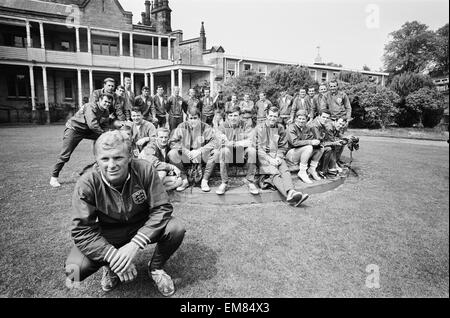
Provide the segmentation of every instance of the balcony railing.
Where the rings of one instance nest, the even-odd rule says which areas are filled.
[[[161,66],[170,65],[172,61],[164,59],[156,59],[135,57],[123,56],[116,56],[100,55],[84,52],[73,52],[49,50],[38,48],[23,48],[4,46],[0,46],[0,60],[13,60],[18,61],[57,64],[66,64],[71,66],[90,67],[109,67],[129,69],[138,68],[160,67]]]

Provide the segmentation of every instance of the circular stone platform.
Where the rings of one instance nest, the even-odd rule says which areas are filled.
[[[240,175],[239,177],[230,177],[229,188],[224,195],[217,195],[215,192],[220,184],[220,179],[215,177],[210,180],[211,192],[204,192],[198,187],[190,187],[182,192],[173,191],[169,192],[169,196],[172,202],[207,204],[214,204],[219,205],[263,203],[275,202],[285,200],[278,191],[270,190],[265,190],[259,189],[261,194],[257,195],[250,194],[247,187],[245,176]],[[295,170],[291,170],[292,179],[296,190],[309,194],[314,194],[323,193],[334,189],[343,184],[348,174],[345,168],[342,174],[336,177],[313,182],[312,184],[305,184],[299,179]]]

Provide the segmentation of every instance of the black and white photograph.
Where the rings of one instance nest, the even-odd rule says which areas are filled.
[[[449,2],[445,0],[79,0],[0,0],[0,298],[114,298],[179,299],[168,308],[170,313],[276,313],[275,299],[340,298],[449,298]]]

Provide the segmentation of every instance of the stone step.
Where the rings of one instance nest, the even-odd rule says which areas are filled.
[[[223,205],[224,204],[230,205],[241,204],[264,203],[283,201],[284,199],[278,191],[270,190],[264,190],[260,189],[260,195],[253,195],[248,192],[247,184],[245,178],[241,177],[230,177],[229,190],[223,195],[217,195],[215,192],[221,181],[216,179],[210,180],[211,192],[204,192],[198,187],[190,187],[182,192],[172,191],[168,194],[172,202],[207,204]],[[311,184],[305,184],[298,178],[296,174],[292,174],[292,179],[296,190],[304,193],[315,194],[326,192],[335,189],[344,183],[347,173],[345,168],[344,172],[339,176],[329,179],[324,179],[319,181],[315,181]]]

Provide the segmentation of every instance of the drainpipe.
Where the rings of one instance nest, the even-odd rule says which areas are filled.
[[[239,76],[240,74],[240,69],[239,65],[243,60],[244,59],[240,59],[239,61],[238,59],[237,65],[237,69],[236,76]]]

